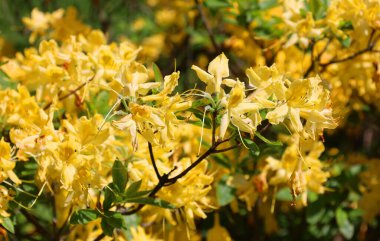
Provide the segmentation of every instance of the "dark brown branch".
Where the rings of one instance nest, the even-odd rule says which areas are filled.
[[[102,233],[95,239],[94,240],[94,241],[98,241],[102,240],[105,236],[105,235],[106,234]]]
[[[154,170],[159,181],[161,178],[161,176],[158,170],[155,160],[153,152],[152,144],[149,141],[148,143],[148,147],[151,161],[154,168]]]
[[[147,197],[153,198],[163,187],[172,185],[179,179],[183,177],[187,174],[193,169],[200,163],[210,155],[223,152],[237,148],[240,144],[226,148],[218,150],[217,147],[223,143],[230,141],[235,135],[230,136],[230,137],[223,140],[216,140],[215,133],[216,127],[216,123],[217,111],[215,111],[212,116],[212,129],[213,129],[212,133],[213,137],[212,138],[213,142],[207,151],[205,152],[194,162],[179,174],[171,178],[169,177],[173,171],[177,169],[175,166],[170,172],[160,175],[156,166],[154,157],[153,152],[152,146],[148,141],[148,145],[151,158],[156,174],[159,180],[157,184]],[[127,210],[122,210],[118,209],[122,215],[131,215],[141,210],[145,206],[144,204],[140,204],[135,207],[131,209]]]
[[[317,55],[316,59],[314,59],[313,54],[313,47],[316,45],[313,45],[311,52],[311,56],[312,62],[311,64],[303,76],[305,78],[309,75],[312,70],[318,68],[318,65],[320,65],[320,60],[322,56],[327,50],[331,42],[331,39],[328,40],[328,41],[321,52]]]
[[[95,75],[92,77],[87,81],[83,83],[76,88],[70,91],[66,94],[58,98],[60,99],[57,100],[61,101],[65,99],[74,94],[82,88],[89,83],[94,79]],[[53,101],[52,101],[48,103],[43,109],[46,110],[53,104]]]
[[[341,59],[333,60],[327,63],[321,63],[320,66],[324,67],[328,66],[332,64],[344,62],[355,58],[367,52],[368,52],[372,51],[373,47],[371,44],[370,46],[366,47],[366,48],[359,51],[351,55]]]
[[[227,148],[216,150],[212,153],[219,153],[224,152],[235,149],[241,146],[241,144],[237,144],[239,145],[235,145]]]
[[[21,208],[20,211],[26,218],[29,221],[34,225],[38,233],[42,235],[47,235],[49,234],[49,230],[44,227],[44,226],[40,224],[36,217],[31,214],[24,209]]]
[[[344,58],[340,59],[332,60],[330,62],[326,63],[321,63],[320,66],[325,67],[326,67],[332,64],[339,63],[354,59],[355,58],[367,52],[376,52],[379,50],[374,50],[374,48],[376,45],[376,44],[380,37],[380,35],[375,38],[376,39],[372,41],[373,38],[375,34],[375,31],[372,31],[369,39],[368,46],[365,48]]]
[[[212,114],[212,145],[216,144],[215,143],[216,135],[216,122],[217,112],[214,110]]]
[[[202,22],[204,26],[205,27],[210,39],[215,50],[215,51],[219,53],[221,48],[220,47],[217,43],[215,39],[214,35],[206,17],[206,16],[202,8],[202,4],[199,0],[195,0],[195,2],[197,6],[197,8],[202,20]]]
[[[175,182],[179,179],[183,177],[190,171],[194,168],[207,157],[213,153],[214,153],[216,146],[220,145],[218,143],[220,142],[217,142],[213,145],[204,153],[194,162],[188,167],[183,171],[181,173],[174,177],[169,179],[169,181],[174,183]]]

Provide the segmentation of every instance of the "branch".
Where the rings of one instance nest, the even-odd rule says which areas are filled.
[[[103,239],[106,235],[103,233],[102,233],[95,239],[93,240],[95,241],[99,241]]]
[[[214,153],[215,149],[217,146],[219,142],[215,142],[217,143],[213,145],[203,154],[194,162],[188,167],[186,169],[176,176],[172,178],[169,178],[169,181],[175,183],[176,181],[184,176],[190,171],[194,168],[207,157],[213,153]]]
[[[40,233],[42,235],[47,235],[49,234],[49,230],[44,227],[44,226],[40,224],[36,217],[35,217],[31,214],[25,210],[21,208],[20,211],[26,218],[29,221],[34,225],[38,233]]]
[[[213,46],[216,52],[220,52],[220,47],[217,43],[215,39],[214,35],[206,17],[206,16],[202,8],[202,5],[199,0],[195,0],[195,2],[197,6],[198,11],[201,17],[202,21],[203,24],[206,29]]]
[[[155,160],[153,152],[152,144],[149,141],[148,143],[148,147],[151,161],[154,168],[154,170],[159,181],[161,178],[161,176],[158,170]]]
[[[230,138],[228,138],[228,139],[216,141],[213,145],[194,162],[192,164],[179,174],[172,178],[169,178],[170,174],[178,167],[174,167],[169,173],[164,174],[159,178],[159,182],[158,183],[148,196],[149,197],[154,197],[164,186],[168,186],[173,184],[179,179],[183,177],[205,159],[212,154],[219,153],[225,151],[230,148],[218,150],[215,149],[221,144],[225,142],[230,140]],[[128,210],[124,210],[120,211],[121,214],[126,215],[131,215],[138,212],[139,211],[146,205],[143,204],[139,204],[139,205],[132,209]]]
[[[320,65],[320,60],[323,54],[324,53],[326,52],[331,42],[331,39],[328,40],[328,41],[321,52],[317,55],[316,62],[313,56],[313,49],[315,45],[313,44],[311,52],[312,63],[311,64],[303,76],[305,78],[309,75],[311,71]],[[317,61],[317,65],[316,67],[316,63]]]
[[[368,52],[372,51],[373,47],[371,44],[370,46],[366,47],[366,48],[359,51],[351,55],[341,59],[333,60],[327,63],[321,63],[320,66],[325,67],[335,63],[339,63],[347,61],[355,58],[367,52]]]
[[[74,94],[82,88],[89,83],[94,79],[95,75],[92,77],[87,81],[83,83],[73,90],[69,91],[70,92],[58,98],[60,99],[57,100],[61,101],[65,99]],[[53,103],[53,101],[52,101],[46,105],[43,109],[43,110],[47,110]]]
[[[374,29],[371,33],[367,47],[351,55],[341,59],[333,60],[327,63],[321,63],[320,66],[325,67],[335,63],[339,63],[347,61],[355,58],[367,52],[378,52],[378,50],[374,50],[374,48],[376,45],[376,44],[380,37],[380,35],[378,35],[372,42],[372,38],[373,38],[375,34],[375,30]]]
[[[226,148],[218,150],[216,150],[212,153],[219,153],[224,152],[235,149],[241,146],[240,142],[239,144]]]
[[[216,140],[216,134],[215,136],[216,128],[216,123],[217,111],[214,111],[212,117],[212,143],[208,150],[205,152],[194,162],[179,174],[171,178],[169,177],[173,171],[177,169],[176,165],[170,172],[160,175],[159,171],[156,165],[152,146],[150,142],[148,142],[148,145],[150,156],[154,169],[159,181],[152,191],[147,196],[153,198],[163,187],[172,185],[179,179],[183,177],[187,174],[193,169],[200,163],[209,156],[213,154],[219,153],[231,150],[240,146],[240,144],[226,148],[217,150],[217,147],[223,143],[230,141],[235,135],[230,136],[230,137],[223,140],[220,139]],[[123,210],[118,209],[122,215],[131,215],[141,210],[145,206],[144,204],[140,204],[129,210],[126,210],[124,207]]]

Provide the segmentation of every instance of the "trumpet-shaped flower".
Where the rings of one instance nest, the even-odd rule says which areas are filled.
[[[197,66],[193,65],[192,68],[197,74],[200,80],[204,82],[206,85],[206,91],[211,94],[216,93],[220,93],[221,91],[221,86],[223,78],[229,77],[229,73],[228,60],[224,54],[222,53],[209,63],[208,69],[208,73]]]

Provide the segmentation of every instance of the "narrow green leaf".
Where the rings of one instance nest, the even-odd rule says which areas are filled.
[[[127,169],[121,161],[117,160],[113,163],[112,172],[113,183],[114,183],[117,190],[121,192],[124,192],[126,186],[128,181],[128,173]]]
[[[124,231],[124,234],[127,238],[127,240],[133,240],[133,238],[130,227],[136,227],[140,224],[141,220],[141,216],[137,214],[132,214],[134,215],[128,215],[124,216],[124,220],[126,224],[126,225],[129,229]]]
[[[142,182],[142,180],[138,180],[140,181],[133,182],[128,188],[125,194],[126,194],[127,198],[128,196],[132,196],[140,189]]]
[[[270,145],[277,146],[281,146],[283,145],[282,142],[278,141],[271,141],[266,138],[259,133],[260,132],[255,132],[255,136],[256,136],[261,140],[266,143]]]
[[[227,8],[231,6],[227,1],[223,0],[206,0],[205,3],[206,6],[210,8],[216,9],[223,8]]]
[[[191,108],[187,110],[191,112],[199,119],[200,122],[202,122],[203,120],[204,113],[201,111],[195,108]],[[204,119],[204,123],[204,127],[209,129],[211,128],[212,122],[210,118],[208,117],[207,116],[207,112],[206,115]]]
[[[104,192],[103,209],[105,210],[109,210],[111,208],[112,204],[115,200],[116,199],[115,195],[113,191],[114,187],[114,185],[115,184],[111,183],[109,185],[104,188]]]
[[[110,92],[108,91],[100,91],[93,100],[94,104],[94,109],[95,107],[96,112],[101,114],[104,116],[108,113],[110,109],[109,102]]]
[[[236,189],[235,188],[228,185],[227,184],[228,175],[224,175],[217,185],[216,189],[216,193],[217,201],[220,206],[224,206],[230,203],[234,200],[235,196]]]
[[[16,89],[17,85],[17,83],[16,82],[11,80],[4,71],[0,69],[0,89],[4,89],[8,88],[12,89]]]
[[[109,236],[113,236],[113,233],[114,229],[120,229],[127,230],[127,226],[124,218],[123,215],[117,212],[113,212],[109,211],[107,213],[106,211],[103,217],[102,216],[101,225],[102,229],[104,233],[105,234]]]
[[[164,80],[161,72],[158,66],[154,63],[153,64],[153,69],[156,83],[157,82],[163,82]]]
[[[97,210],[89,209],[84,209],[76,211],[75,211],[72,215],[70,219],[70,224],[85,224],[92,221],[97,219],[100,215],[100,214]]]
[[[316,225],[322,218],[325,214],[326,209],[324,208],[323,207],[320,202],[316,202],[309,204],[306,211],[306,222],[312,225]]]
[[[260,154],[260,149],[255,142],[249,139],[245,138],[243,140],[244,144],[248,147],[252,155],[257,156]]]
[[[218,164],[226,168],[231,169],[231,164],[229,160],[226,156],[221,153],[217,153],[219,154],[214,154],[213,157]]]
[[[336,221],[337,222],[340,233],[347,239],[351,239],[353,237],[354,233],[354,228],[353,224],[349,221],[347,213],[341,208],[338,208],[336,211],[335,215]]]
[[[285,188],[281,188],[276,194],[276,200],[283,201],[293,201],[293,197],[292,196],[289,188],[287,187],[283,187]]]
[[[346,48],[349,48],[351,44],[351,38],[349,37],[347,37],[343,39],[340,39],[340,43]]]
[[[156,206],[168,209],[173,209],[177,208],[176,206],[164,200],[156,198],[147,197],[145,198],[132,198],[124,200],[125,202],[130,203],[134,203],[150,205]]]
[[[1,225],[8,231],[9,231],[9,232],[14,234],[14,227],[13,223],[10,218],[6,217],[1,217],[2,221]]]

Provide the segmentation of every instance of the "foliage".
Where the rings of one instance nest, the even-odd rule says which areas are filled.
[[[6,1],[0,8],[0,67],[0,233],[8,240],[89,240],[322,240],[378,240],[380,216],[380,154],[379,127],[380,51],[380,3],[376,0],[222,0],[71,1]]]

